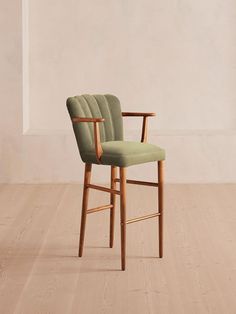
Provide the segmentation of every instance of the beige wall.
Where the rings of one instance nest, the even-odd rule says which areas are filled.
[[[235,1],[146,1],[77,1],[71,0],[49,1],[23,0],[23,13],[20,1],[13,1],[2,0],[0,4],[2,46],[0,55],[1,69],[0,87],[2,97],[0,111],[1,151],[0,159],[1,165],[0,182],[65,182],[82,180],[82,165],[80,161],[65,107],[65,99],[69,94],[109,92],[118,95],[125,110],[155,111],[159,116],[150,122],[150,141],[163,146],[167,151],[166,176],[168,182],[236,182],[236,102],[235,84],[236,80],[236,20],[234,14],[236,7]],[[153,164],[129,168],[130,176],[154,178]],[[126,123],[128,139],[136,139],[139,135],[137,129],[138,121]],[[108,174],[102,175],[101,167],[96,167],[94,181],[106,181]],[[23,123],[26,129],[23,135]]]
[[[236,45],[236,22],[234,14],[236,5],[233,1],[165,1],[143,0],[109,1],[65,0],[61,1],[27,0],[29,4],[29,37],[29,85],[30,129],[68,129],[69,125],[64,103],[67,96],[85,92],[92,93],[113,93],[119,96],[125,109],[147,109],[158,112],[158,120],[151,121],[151,128],[165,130],[216,130],[236,128],[236,95],[235,91],[236,73],[235,65]],[[56,120],[52,118],[56,111]]]

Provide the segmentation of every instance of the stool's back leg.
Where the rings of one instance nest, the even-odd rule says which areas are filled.
[[[113,247],[114,239],[114,232],[115,214],[115,207],[116,195],[113,193],[111,193],[110,196],[110,204],[114,206],[110,209],[110,242],[109,244],[111,249]],[[112,189],[116,189],[116,183],[115,181],[116,177],[117,169],[115,166],[111,166],[111,177],[110,188]]]

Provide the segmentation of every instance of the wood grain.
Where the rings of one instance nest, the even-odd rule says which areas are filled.
[[[235,203],[236,185],[231,184],[217,185],[165,185],[165,253],[162,259],[157,258],[156,220],[148,220],[127,226],[127,253],[128,266],[125,272],[120,272],[120,246],[118,240],[113,249],[108,248],[109,235],[107,231],[109,224],[109,210],[90,215],[87,224],[85,248],[86,252],[81,260],[77,254],[82,186],[74,184],[43,185],[0,185],[0,313],[9,314],[55,313],[118,314],[122,313],[167,314],[200,314],[235,314],[236,302],[236,218]],[[156,209],[156,191],[147,187],[127,185],[127,216],[142,216]],[[89,208],[109,202],[107,194],[95,190],[91,191]],[[115,236],[120,235],[119,224],[119,217],[116,218]]]

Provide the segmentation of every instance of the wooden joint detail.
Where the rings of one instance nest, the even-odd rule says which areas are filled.
[[[109,205],[105,205],[90,209],[87,210],[87,214],[93,213],[95,212],[102,211],[108,209],[113,208],[113,205],[111,204],[107,204]]]
[[[95,151],[98,163],[100,164],[101,162],[101,160],[100,160],[103,153],[103,150],[101,145],[100,134],[99,126],[97,122],[94,122],[94,137]]]
[[[126,180],[126,183],[130,184],[141,185],[147,186],[158,187],[158,183],[154,182],[143,181],[133,180]],[[117,178],[116,177],[115,182],[120,182],[120,180],[121,179]]]
[[[116,194],[120,195],[120,191],[113,189],[107,188],[105,187],[92,184],[87,184],[87,186],[85,187],[90,188],[97,190],[110,193],[112,194]]]
[[[143,143],[147,142],[147,122],[148,124],[147,116],[143,116],[142,132],[141,135],[141,142],[145,142]]]
[[[106,119],[102,118],[84,117],[75,117],[71,119],[73,124],[77,123],[86,122],[90,122],[94,124],[94,141],[96,157],[99,164],[101,164],[101,157],[103,153],[102,145],[101,144],[100,133],[99,124],[100,122],[104,122],[105,120]]]
[[[158,216],[160,216],[160,213],[156,212],[158,213],[155,213],[139,217],[127,220],[126,223],[127,224],[133,223],[136,222],[143,220],[144,220],[157,217]]]

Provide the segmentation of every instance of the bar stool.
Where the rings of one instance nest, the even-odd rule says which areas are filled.
[[[114,228],[116,195],[120,195],[120,216],[121,238],[121,269],[125,271],[126,263],[126,225],[142,220],[153,218],[158,218],[159,232],[159,257],[163,258],[163,165],[165,157],[165,151],[158,146],[147,143],[147,125],[148,117],[156,116],[154,113],[126,112],[122,112],[119,100],[116,96],[108,94],[104,95],[86,95],[76,96],[67,98],[67,106],[71,119],[80,155],[82,160],[85,164],[84,181],[79,246],[79,258],[83,253],[86,219],[88,214],[108,209],[110,210],[110,235],[109,244],[112,249],[114,238]],[[148,215],[131,219],[126,219],[126,184],[133,184],[157,187],[158,205],[157,211]],[[126,179],[126,168],[130,166],[148,162],[157,162],[157,182],[152,182],[133,180]],[[143,120],[141,136],[141,142],[124,141],[123,136],[123,117],[141,117]],[[91,184],[91,178],[92,164],[105,165],[111,166],[111,177],[110,188]],[[106,205],[88,209],[88,198],[90,189],[98,190],[110,193],[110,203]],[[120,190],[116,189],[116,182],[120,182]],[[117,168],[119,168],[119,177],[117,177]]]

